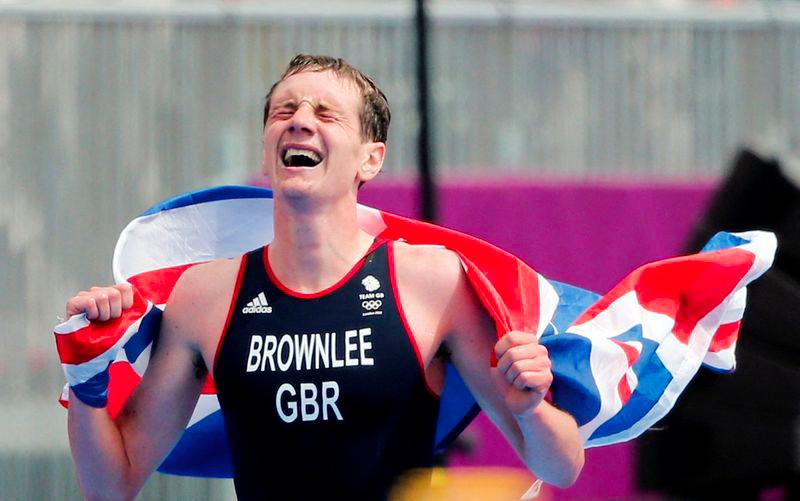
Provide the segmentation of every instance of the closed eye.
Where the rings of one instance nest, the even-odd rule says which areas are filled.
[[[290,118],[293,114],[295,110],[285,109],[279,109],[271,113],[270,117],[274,119],[278,119],[278,120]]]

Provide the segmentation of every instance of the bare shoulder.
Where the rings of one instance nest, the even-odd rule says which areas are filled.
[[[440,246],[412,245],[402,242],[394,242],[395,265],[399,279],[410,288],[423,291],[438,295],[451,295],[458,287],[463,285],[463,267],[457,253]]]
[[[164,320],[169,323],[171,330],[182,336],[190,336],[198,342],[209,333],[213,333],[219,330],[224,322],[236,282],[241,261],[240,258],[217,260],[193,266],[185,271],[175,285],[167,303]]]
[[[241,258],[216,260],[194,266],[186,270],[176,283],[168,301],[168,307],[188,308],[193,309],[205,306],[219,300],[220,293],[233,288],[238,274]]]
[[[419,334],[430,332],[435,333],[437,346],[449,339],[454,332],[461,330],[461,323],[475,323],[483,311],[467,279],[461,260],[456,253],[443,247],[410,245],[398,242],[395,246],[395,258],[396,278],[401,301],[404,305],[412,330]]]

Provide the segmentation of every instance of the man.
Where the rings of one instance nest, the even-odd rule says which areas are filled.
[[[583,466],[583,450],[574,419],[544,400],[552,380],[548,355],[532,333],[510,332],[497,341],[493,326],[468,284],[458,257],[449,250],[378,241],[358,228],[355,199],[360,185],[378,175],[383,164],[390,113],[386,99],[371,79],[340,59],[301,55],[293,59],[281,79],[271,89],[265,105],[262,167],[274,191],[274,238],[268,246],[236,259],[215,261],[189,268],[176,284],[165,311],[160,337],[141,383],[116,422],[109,418],[102,401],[70,392],[69,436],[81,486],[88,499],[132,498],[175,443],[187,423],[207,372],[214,376],[232,450],[235,488],[240,499],[293,498],[345,495],[351,498],[383,498],[402,472],[431,464],[438,395],[444,383],[443,353],[447,354],[484,410],[538,478],[561,487],[572,484]],[[104,321],[118,316],[133,303],[131,287],[121,284],[80,293],[67,302],[67,316],[85,312],[90,320]],[[497,368],[489,367],[492,349],[498,358]]]

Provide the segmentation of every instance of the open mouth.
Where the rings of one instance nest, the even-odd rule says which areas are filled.
[[[319,153],[312,150],[296,148],[292,148],[290,147],[285,150],[282,156],[283,164],[287,167],[314,167],[320,163],[322,159]]]

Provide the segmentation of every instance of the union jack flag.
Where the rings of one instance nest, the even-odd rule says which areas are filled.
[[[746,299],[746,285],[770,268],[776,247],[776,237],[768,232],[718,233],[700,253],[659,261],[637,268],[603,297],[571,285],[546,280],[519,259],[483,241],[455,231],[359,205],[358,214],[360,227],[374,236],[417,244],[440,245],[458,252],[471,283],[501,335],[510,330],[534,331],[547,348],[553,364],[552,402],[575,417],[586,447],[623,442],[638,436],[666,414],[698,369],[702,366],[729,372],[735,368],[734,350]],[[234,257],[270,242],[272,235],[272,193],[265,188],[226,186],[185,194],[153,207],[125,227],[117,243],[112,264],[116,282],[129,281],[135,288],[135,305],[116,320],[93,324],[80,314],[55,327],[56,340],[69,386],[97,383],[91,379],[111,362],[108,411],[115,418],[146,370],[150,348],[158,332],[161,314],[174,283],[189,266],[214,259]],[[233,473],[214,381],[209,377],[182,438],[158,469],[166,473],[200,476],[229,477]],[[438,450],[445,449],[480,411],[459,374],[449,365],[441,400],[436,442]],[[66,385],[60,401],[67,406],[68,391]]]

